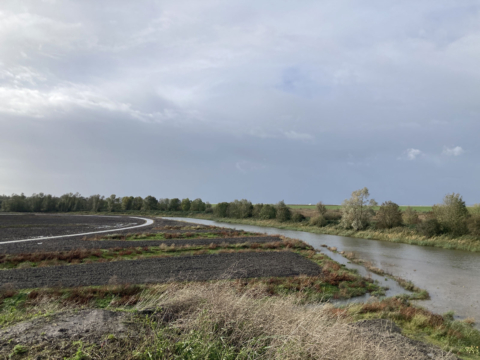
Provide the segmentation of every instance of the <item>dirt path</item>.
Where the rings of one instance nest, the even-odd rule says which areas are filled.
[[[291,252],[252,252],[250,253],[235,253],[150,259],[123,261],[82,265],[59,266],[0,271],[0,284],[9,284],[18,289],[51,286],[73,287],[78,286],[103,285],[111,283],[159,283],[171,281],[198,281],[228,278],[241,278],[277,276],[316,275],[320,274],[321,268],[316,264],[301,256]]]

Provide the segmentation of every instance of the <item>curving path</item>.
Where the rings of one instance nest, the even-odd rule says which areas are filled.
[[[45,237],[41,237],[26,239],[5,241],[0,243],[0,245],[5,244],[10,244],[15,243],[35,241],[44,240],[54,239],[79,236],[92,235],[102,233],[115,232],[139,228],[152,225],[154,222],[154,220],[146,218],[138,217],[131,217],[129,218],[143,220],[146,222],[143,224],[120,228],[105,230],[73,234],[52,236]],[[87,216],[108,217],[113,217],[111,216],[84,215],[78,215],[81,216]]]

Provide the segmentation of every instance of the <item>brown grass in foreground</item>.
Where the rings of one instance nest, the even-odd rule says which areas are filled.
[[[396,339],[380,336],[374,340],[363,335],[361,330],[347,323],[344,317],[336,315],[332,306],[316,307],[299,306],[296,299],[292,297],[268,298],[256,299],[256,288],[240,296],[226,283],[218,282],[207,284],[192,284],[188,287],[171,285],[166,289],[161,286],[157,292],[137,304],[137,309],[152,308],[162,309],[162,314],[167,315],[168,319],[175,319],[168,325],[183,334],[196,333],[204,334],[206,342],[212,341],[210,337],[221,338],[227,343],[251,347],[252,352],[266,352],[259,358],[272,359],[379,359],[391,360],[404,359],[424,359],[425,355],[411,343],[401,343]],[[451,357],[440,353],[435,359],[446,359]]]

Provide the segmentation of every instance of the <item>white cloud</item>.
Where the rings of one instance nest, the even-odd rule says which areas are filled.
[[[88,87],[71,85],[70,87],[59,87],[46,91],[42,91],[28,88],[0,87],[0,112],[17,115],[27,116],[39,118],[43,118],[57,111],[63,111],[67,112],[76,108],[104,110],[123,113],[135,119],[145,121],[159,121],[176,119],[179,115],[176,110],[167,108],[160,111],[152,112],[146,112],[133,108],[131,104],[114,100],[103,94],[101,90]]]
[[[414,160],[419,156],[423,154],[419,149],[415,149],[412,148],[408,149],[407,149],[405,153],[407,159],[410,160]]]
[[[458,146],[450,148],[445,146],[443,150],[442,154],[449,156],[459,156],[464,153],[464,151],[462,147]]]
[[[304,133],[300,133],[295,131],[283,131],[283,135],[287,138],[293,140],[313,140],[314,138],[312,135]]]

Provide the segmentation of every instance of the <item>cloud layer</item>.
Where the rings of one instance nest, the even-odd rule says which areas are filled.
[[[356,189],[367,186],[376,199],[416,204],[439,202],[446,192],[460,192],[469,203],[480,202],[475,180],[480,173],[477,136],[480,130],[480,104],[477,97],[480,84],[480,7],[477,1],[406,1],[396,4],[374,0],[360,3],[350,0],[333,2],[183,1],[21,1],[5,1],[0,11],[0,168],[0,192],[77,192],[166,197],[201,197],[212,202],[244,198],[270,203],[282,199],[291,203],[340,202]]]

